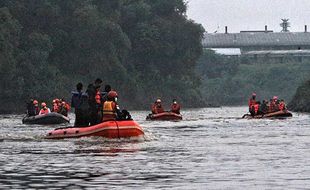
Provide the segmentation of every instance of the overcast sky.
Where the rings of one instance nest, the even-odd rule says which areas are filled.
[[[267,25],[270,30],[277,32],[281,31],[280,23],[282,18],[288,18],[291,24],[290,31],[295,32],[304,31],[304,25],[308,25],[308,31],[310,31],[310,0],[187,0],[188,6],[187,16],[197,22],[202,24],[207,32],[212,33],[217,30],[220,32],[224,32],[224,27],[228,25],[228,32],[240,32],[240,30],[264,30],[264,26]]]

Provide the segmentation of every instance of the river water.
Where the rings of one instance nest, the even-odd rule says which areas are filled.
[[[123,139],[110,141],[99,138],[90,138],[59,140],[49,140],[42,138],[47,132],[59,126],[21,125],[22,115],[0,115],[0,189],[41,189],[45,188],[58,189],[305,189],[310,187],[310,115],[294,113],[293,118],[281,120],[254,120],[240,119],[247,107],[224,107],[187,110],[183,111],[184,120],[179,122],[157,121],[146,121],[145,118],[148,113],[144,111],[132,112],[133,118],[144,128],[146,135],[138,141],[134,141]]]

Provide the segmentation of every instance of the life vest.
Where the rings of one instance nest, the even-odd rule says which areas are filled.
[[[59,112],[59,107],[57,103],[54,103],[53,106],[53,112]]]
[[[151,109],[152,113],[155,114],[156,114],[156,104],[152,104]]]
[[[285,110],[285,106],[286,107],[284,102],[280,102],[279,106],[279,110],[281,110],[281,111]]]
[[[171,107],[171,112],[173,112],[179,114],[180,112],[180,105],[178,104],[172,104]]]
[[[156,112],[159,113],[163,113],[164,111],[163,107],[161,106],[156,105]]]
[[[97,104],[101,104],[101,95],[100,91],[97,91],[95,97],[96,102]]]
[[[115,109],[116,107],[115,102],[111,101],[106,101],[103,106],[103,114],[106,115],[104,114],[110,115],[115,114]]]
[[[103,107],[103,114],[102,121],[115,120],[116,118],[116,103],[112,101],[105,101]]]
[[[271,101],[270,104],[269,108],[269,112],[275,112],[276,108],[276,105],[274,101]]]
[[[256,104],[256,100],[251,98],[250,100],[249,98],[248,105],[250,109]]]
[[[259,109],[259,104],[255,104],[254,107],[255,114],[257,114]]]
[[[35,115],[38,115],[40,111],[39,107],[37,106],[35,106]]]
[[[39,115],[47,114],[51,112],[50,111],[49,108],[44,109],[43,107],[40,111]]]

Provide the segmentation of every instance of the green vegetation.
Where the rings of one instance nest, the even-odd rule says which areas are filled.
[[[35,0],[31,1],[17,0],[1,0],[0,5],[0,100],[1,106],[0,113],[16,111],[20,112],[24,110],[25,101],[32,97],[42,100],[48,101],[56,97],[70,98],[70,91],[75,88],[75,84],[81,81],[85,87],[97,77],[103,78],[105,84],[110,84],[120,95],[121,105],[131,108],[147,108],[156,97],[161,97],[170,103],[172,98],[177,98],[185,106],[202,106],[204,102],[199,92],[199,81],[195,73],[195,65],[202,52],[201,40],[204,32],[203,27],[187,19],[185,15],[186,5],[183,0],[55,0]]]
[[[304,83],[304,84],[299,87],[298,88],[296,93],[294,97],[290,103],[289,106],[293,111],[308,112],[310,112],[310,80],[309,80]]]
[[[284,99],[288,102],[292,99],[298,86],[308,79],[310,74],[310,60],[301,62],[288,59],[282,63],[279,63],[274,60],[269,59],[262,63],[252,62],[254,60],[235,57],[231,57],[231,58],[215,54],[212,50],[206,50],[200,60],[197,69],[202,78],[203,89],[202,92],[208,103],[212,105],[243,105],[247,104],[247,100],[252,92],[256,92],[258,96],[258,99],[268,99],[275,95],[279,96],[279,98]]]

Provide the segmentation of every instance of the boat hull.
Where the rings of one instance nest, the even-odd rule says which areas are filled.
[[[89,137],[93,136],[98,137],[102,137],[111,139],[116,138],[125,138],[136,137],[144,135],[143,129],[139,126],[137,122],[131,120],[125,121],[109,121],[98,124],[93,126],[85,127],[79,127],[61,128],[51,131],[47,134],[45,138],[50,139],[57,139],[72,138]]]
[[[286,118],[291,117],[293,116],[291,112],[287,111],[278,111],[276,112],[269,113],[262,115],[255,115],[254,117],[249,114],[246,114],[242,117],[244,118],[251,119],[255,119],[270,118]]]
[[[70,119],[69,118],[58,113],[53,112],[51,113],[40,115],[32,116],[28,117],[24,117],[22,121],[24,125],[25,124],[38,124],[43,125],[56,124],[69,123],[70,121]]]
[[[177,114],[172,112],[162,112],[164,113],[155,114],[151,114],[146,117],[147,120],[158,120],[171,121],[182,120],[182,116],[181,114]]]

